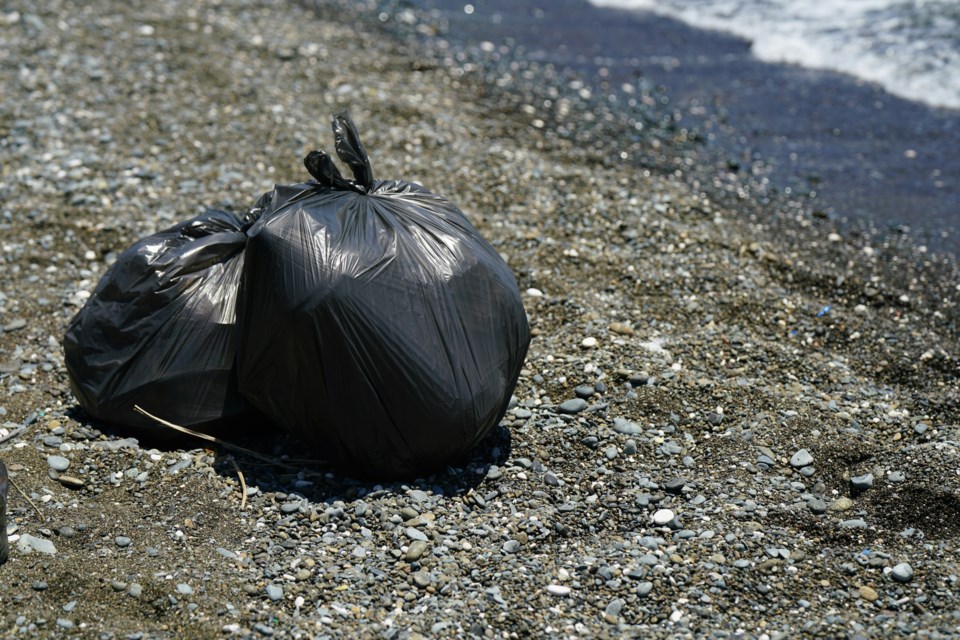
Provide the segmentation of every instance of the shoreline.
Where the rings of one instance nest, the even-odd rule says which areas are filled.
[[[505,1],[486,2],[468,16],[454,0],[427,0],[417,3],[419,17],[438,27],[439,36],[476,52],[481,41],[504,44],[541,64],[571,69],[598,98],[613,96],[618,100],[609,108],[629,113],[635,109],[625,103],[650,88],[665,87],[654,99],[670,98],[663,114],[676,116],[675,126],[690,129],[704,149],[703,164],[724,165],[742,182],[755,182],[754,193],[776,194],[828,217],[851,233],[868,233],[880,239],[902,235],[932,251],[945,251],[956,261],[960,247],[960,194],[947,178],[960,172],[960,158],[953,151],[960,142],[960,111],[933,107],[886,94],[880,87],[842,73],[760,61],[751,56],[749,42],[731,34],[695,28],[670,18],[646,12],[592,6],[584,0],[569,0],[531,15]],[[624,84],[635,88],[629,93],[622,90]]]
[[[612,152],[606,141],[630,124],[581,94],[578,78],[540,64],[498,49],[462,52],[431,39],[433,51],[383,28],[399,18],[406,31],[436,27],[397,11],[359,17],[354,4],[231,0],[132,7],[114,0],[88,2],[82,15],[66,0],[38,10],[21,1],[1,33],[9,53],[0,59],[0,149],[5,254],[0,269],[0,426],[16,437],[0,444],[0,456],[21,493],[9,493],[11,556],[0,572],[0,624],[20,637],[140,638],[375,637],[687,637],[725,631],[760,637],[918,634],[945,638],[960,631],[960,477],[956,265],[866,236],[843,237],[834,221],[753,192],[750,183],[719,182],[693,141],[654,107],[637,110],[645,132]],[[243,211],[274,184],[305,180],[300,158],[310,149],[330,144],[329,115],[348,107],[379,177],[413,180],[454,201],[514,269],[535,337],[502,427],[465,460],[441,474],[394,483],[362,482],[301,461],[306,451],[265,424],[243,444],[287,459],[279,466],[191,443],[155,448],[88,420],[71,396],[59,344],[64,328],[116,254],[135,240],[212,205]],[[528,109],[553,94],[551,112]]]

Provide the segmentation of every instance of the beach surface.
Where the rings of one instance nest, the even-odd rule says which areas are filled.
[[[955,637],[960,635],[960,404],[957,264],[888,234],[853,233],[804,201],[765,192],[749,172],[732,171],[674,119],[660,89],[640,90],[630,111],[596,98],[575,71],[532,59],[504,44],[454,47],[434,15],[391,3],[360,12],[353,4],[234,0],[166,3],[52,0],[40,6],[14,0],[0,14],[0,450],[11,480],[7,509],[11,559],[0,567],[0,636],[32,638],[390,638]],[[136,240],[215,205],[242,213],[275,184],[305,180],[301,159],[310,149],[331,146],[330,115],[347,108],[357,123],[377,177],[413,180],[454,201],[508,262],[519,280],[534,336],[513,402],[500,427],[473,455],[437,475],[392,483],[355,480],[302,460],[306,453],[264,423],[259,437],[236,433],[237,442],[279,458],[272,464],[200,440],[160,446],[99,425],[80,410],[70,391],[60,344],[64,330],[116,255]]]

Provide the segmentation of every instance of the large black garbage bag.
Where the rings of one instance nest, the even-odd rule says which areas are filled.
[[[349,474],[380,478],[421,476],[456,461],[486,436],[502,417],[519,374],[531,336],[514,275],[504,261],[450,201],[410,182],[373,180],[368,158],[346,114],[334,118],[337,154],[352,167],[356,180],[345,180],[325,153],[313,151],[304,162],[318,181],[279,187],[262,201],[263,215],[251,229],[238,308],[240,390],[255,406]]]
[[[141,435],[159,435],[163,428],[133,409],[135,404],[174,423],[197,428],[221,419],[242,416],[248,406],[238,391],[235,367],[235,310],[247,239],[245,228],[250,226],[232,213],[211,209],[197,217],[140,240],[122,253],[101,279],[88,301],[71,321],[64,337],[65,360],[73,393],[87,413],[106,422],[140,430]]]

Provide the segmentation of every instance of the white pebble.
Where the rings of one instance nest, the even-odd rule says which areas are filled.
[[[596,347],[598,342],[595,337],[588,337],[583,339],[581,343],[581,347],[586,348],[592,348]]]
[[[654,513],[653,518],[655,524],[660,525],[665,525],[671,522],[675,517],[675,515],[673,511],[669,509],[660,509]]]
[[[528,288],[525,292],[527,296],[532,297],[541,297],[544,295],[542,291],[536,288]]]
[[[561,596],[566,596],[570,594],[571,588],[567,586],[555,584],[551,584],[546,587],[548,592],[554,595]]]

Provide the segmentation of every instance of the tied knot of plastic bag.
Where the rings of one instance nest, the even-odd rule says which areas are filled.
[[[321,150],[312,151],[304,158],[304,164],[311,176],[321,185],[340,190],[350,190],[366,194],[372,189],[374,181],[372,167],[355,125],[347,113],[343,112],[333,117],[332,124],[335,140],[335,149],[339,158],[350,167],[355,180],[344,178],[329,154]]]

